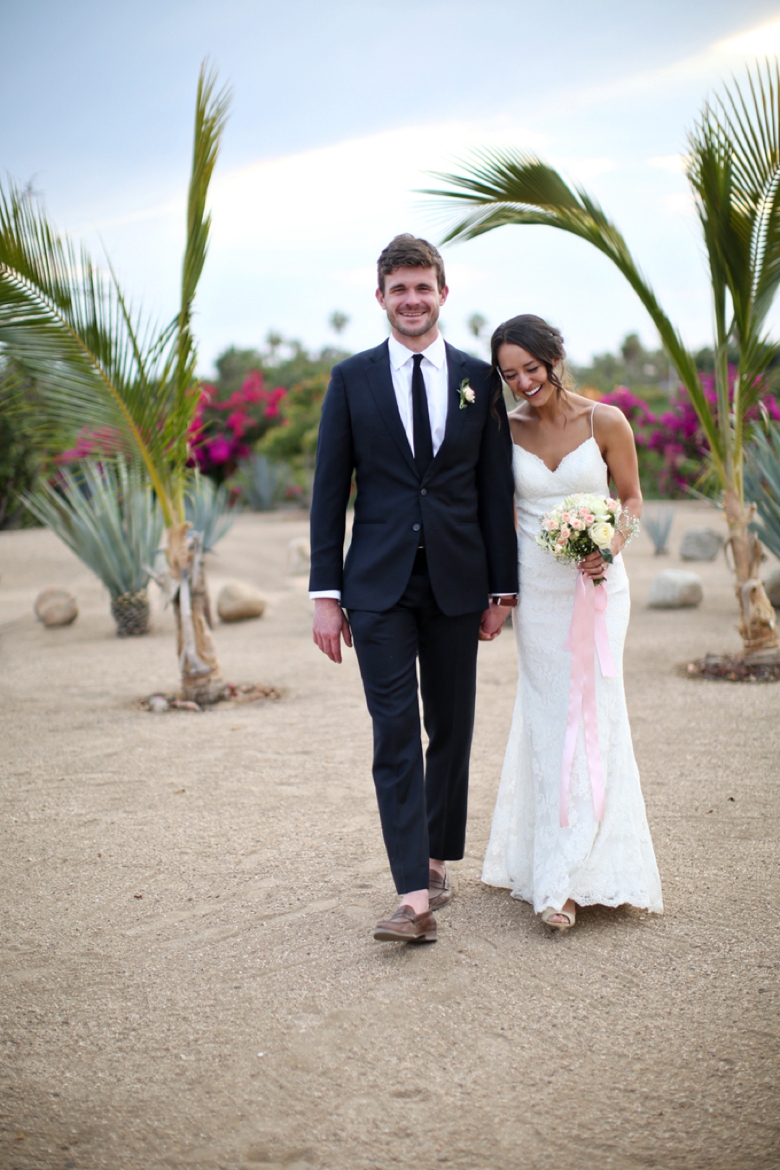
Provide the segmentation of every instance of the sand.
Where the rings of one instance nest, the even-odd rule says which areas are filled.
[[[156,604],[150,637],[118,640],[102,586],[47,531],[0,532],[0,682],[2,702],[2,918],[0,1166],[5,1170],[201,1168],[205,1170],[451,1168],[474,1170],[721,1169],[780,1166],[777,1098],[780,685],[693,681],[677,676],[676,665],[706,652],[737,650],[736,607],[726,562],[690,566],[703,578],[705,599],[698,610],[651,612],[643,604],[650,579],[663,567],[681,567],[676,555],[655,559],[644,536],[626,554],[635,600],[626,655],[626,685],[638,760],[664,888],[665,915],[588,908],[566,936],[550,935],[527,906],[478,881],[515,693],[516,663],[511,633],[481,648],[467,857],[453,868],[457,898],[440,915],[440,941],[424,949],[373,942],[371,928],[394,904],[370,776],[371,732],[354,657],[334,667],[312,645],[306,581],[286,575],[286,544],[307,531],[305,515],[242,516],[210,564],[212,592],[230,578],[256,583],[270,601],[262,620],[216,627],[217,646],[226,679],[272,683],[285,689],[281,701],[154,716],[140,708],[139,699],[177,686],[171,615]],[[71,627],[47,630],[33,619],[33,599],[47,585],[65,585],[77,594],[81,614]],[[671,548],[692,524],[722,524],[708,509],[676,505]]]

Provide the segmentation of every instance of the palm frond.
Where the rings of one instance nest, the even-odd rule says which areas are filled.
[[[198,400],[195,372],[196,352],[191,329],[193,300],[206,255],[210,218],[205,211],[208,188],[215,164],[229,99],[225,91],[214,96],[215,76],[203,66],[199,78],[181,301],[178,315],[162,329],[128,304],[112,268],[106,276],[85,252],[57,234],[41,206],[13,187],[0,192],[0,347],[35,379],[50,418],[65,430],[96,432],[111,436],[111,445],[143,461],[163,510],[166,526],[184,518],[184,492],[190,425]]]
[[[66,469],[60,473],[56,487],[44,482],[35,493],[24,493],[22,497],[29,511],[65,543],[77,557],[99,577],[114,600],[127,593],[136,593],[146,586],[162,536],[163,518],[156,499],[139,467],[119,458],[112,462],[85,461],[77,471]]]
[[[780,68],[776,59],[773,66],[767,59],[762,69],[759,65],[748,71],[746,89],[735,82],[716,99],[715,106],[708,111],[710,121],[716,123],[729,144],[739,204],[751,221],[751,300],[755,328],[761,329],[780,283]]]
[[[192,414],[192,399],[197,353],[191,325],[193,303],[206,258],[212,217],[206,210],[207,196],[217,157],[230,102],[230,90],[226,87],[215,94],[216,72],[203,63],[199,75],[196,105],[192,165],[188,194],[186,243],[182,268],[181,299],[177,325],[174,415]],[[177,458],[184,464],[187,458],[187,431],[170,429],[166,439],[176,448]],[[177,503],[181,509],[183,485]]]
[[[439,208],[458,212],[458,218],[445,235],[444,242],[470,239],[501,226],[512,224],[534,224],[557,228],[587,241],[610,259],[629,282],[649,314],[693,402],[720,474],[723,469],[725,447],[715,417],[705,396],[694,360],[658,301],[649,283],[635,262],[622,235],[595,200],[581,187],[570,188],[558,172],[531,154],[504,150],[483,150],[466,159],[459,174],[437,173],[433,176],[448,184],[447,188],[423,192],[440,200]]]
[[[164,507],[168,462],[161,434],[171,398],[157,378],[151,354],[159,348],[154,327],[136,315],[134,321],[114,281],[105,279],[85,251],[58,236],[41,208],[12,187],[8,193],[0,190],[0,343],[8,355],[34,378],[49,417],[67,432],[82,430],[114,435],[114,444],[142,459]]]

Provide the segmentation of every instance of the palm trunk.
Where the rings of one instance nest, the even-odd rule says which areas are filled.
[[[177,642],[182,684],[182,694],[185,699],[201,703],[215,702],[224,689],[210,628],[210,610],[199,534],[191,532],[189,522],[173,525],[168,534],[168,557],[170,572],[177,584],[173,601],[177,627]]]
[[[737,581],[736,591],[741,617],[739,631],[743,640],[745,660],[752,663],[780,661],[780,641],[773,607],[768,598],[758,574],[763,553],[761,543],[749,526],[755,513],[755,505],[744,506],[734,490],[725,493],[725,510],[729,531],[729,543],[732,553]]]

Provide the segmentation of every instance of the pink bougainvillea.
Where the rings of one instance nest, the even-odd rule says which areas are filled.
[[[79,433],[74,447],[59,454],[54,460],[55,464],[65,465],[85,459],[118,453],[123,447],[122,438],[118,431],[110,427],[105,427],[92,431],[82,429]]]
[[[615,390],[603,396],[600,401],[619,407],[631,423],[638,449],[640,468],[644,485],[655,489],[661,497],[685,497],[703,474],[708,449],[699,420],[685,389],[681,385],[670,395],[669,408],[655,415],[643,400],[632,394],[626,387],[618,386]],[[762,407],[771,419],[780,419],[780,406],[772,393],[762,396],[760,405],[750,414],[750,419],[757,418]],[[714,376],[703,373],[701,379],[705,397],[716,408],[717,402]],[[729,399],[733,400],[734,372],[731,368],[729,382]]]
[[[253,445],[280,417],[279,404],[288,392],[280,387],[267,389],[262,374],[256,370],[250,372],[239,389],[220,402],[218,387],[208,383],[201,384],[199,402],[190,430],[191,464],[220,482],[233,473],[240,461],[249,457]]]

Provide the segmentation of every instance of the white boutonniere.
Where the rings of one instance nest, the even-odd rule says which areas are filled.
[[[474,404],[476,398],[474,390],[470,386],[468,377],[461,382],[458,392],[460,400],[459,403],[459,409],[464,409],[469,405]]]

